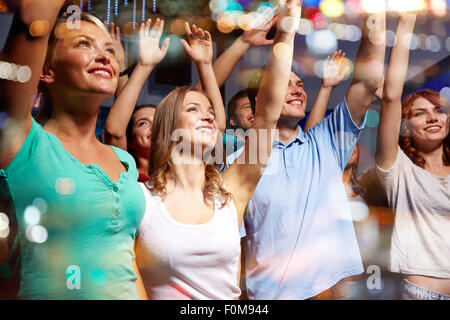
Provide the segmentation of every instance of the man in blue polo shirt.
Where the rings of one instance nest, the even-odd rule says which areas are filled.
[[[307,299],[333,288],[340,280],[364,272],[342,178],[343,171],[364,126],[364,116],[382,79],[385,49],[382,41],[370,42],[368,35],[372,32],[371,39],[382,39],[385,31],[385,13],[378,13],[369,17],[378,23],[368,23],[369,15],[364,20],[362,42],[356,58],[353,81],[345,98],[327,118],[304,133],[297,123],[305,116],[307,96],[301,79],[292,72],[282,113],[277,125],[280,137],[274,143],[269,163],[248,205],[245,220],[246,238],[242,239],[243,252],[245,256],[245,265],[247,296],[251,299]],[[241,149],[228,158],[227,162],[235,159],[245,149]]]

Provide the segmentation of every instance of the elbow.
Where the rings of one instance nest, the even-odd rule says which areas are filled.
[[[117,132],[117,130],[114,130],[114,129],[107,126],[105,126],[104,131],[105,139],[107,138],[110,140],[114,140],[112,139],[118,140],[122,139],[124,136],[124,135]]]
[[[40,0],[22,0],[18,11],[20,22],[27,28],[31,26],[33,22],[40,20],[47,21],[51,27],[38,36],[43,37],[49,36],[55,20],[59,12],[63,6],[65,1],[63,0],[46,1]]]
[[[395,92],[391,92],[393,91],[386,88],[384,88],[383,93],[382,101],[383,103],[387,103],[389,104],[395,102],[401,102],[401,93],[399,94]]]

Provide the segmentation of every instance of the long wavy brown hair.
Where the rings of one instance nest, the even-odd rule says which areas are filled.
[[[158,104],[154,117],[151,141],[151,148],[149,168],[149,190],[163,198],[167,196],[166,186],[169,173],[173,175],[174,162],[172,158],[172,150],[179,141],[172,141],[172,134],[177,129],[180,115],[185,97],[187,93],[193,91],[205,94],[195,87],[185,86],[175,89]],[[203,193],[205,201],[212,204],[217,197],[220,197],[222,207],[226,205],[231,198],[231,194],[224,188],[220,172],[216,164],[211,164],[205,163],[205,181],[203,187]]]
[[[433,90],[428,89],[424,89],[416,92],[410,95],[403,99],[402,104],[402,119],[410,119],[412,116],[412,107],[415,101],[419,98],[423,98],[427,100],[435,106],[441,106],[443,102],[441,100],[440,93]],[[399,141],[399,145],[403,151],[413,162],[415,164],[423,168],[425,164],[425,161],[420,152],[414,145],[414,143],[411,137],[407,135],[400,135]],[[448,135],[443,142],[443,161],[444,165],[449,166],[450,164],[450,135]],[[404,121],[402,125],[402,130],[405,131],[408,125]]]

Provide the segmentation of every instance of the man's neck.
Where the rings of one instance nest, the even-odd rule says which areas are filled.
[[[291,118],[285,118],[281,117],[277,123],[277,127],[279,135],[279,141],[286,145],[292,141],[296,138],[298,134],[300,129],[299,130],[298,121],[301,119]]]

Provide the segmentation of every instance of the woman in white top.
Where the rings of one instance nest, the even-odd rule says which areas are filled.
[[[405,276],[402,282],[403,299],[450,299],[450,179],[449,118],[448,102],[443,101],[438,92],[430,90],[421,90],[405,98],[402,107],[401,97],[408,66],[410,43],[416,17],[415,13],[400,13],[396,37],[397,41],[392,50],[387,70],[383,93],[376,159],[379,175],[386,189],[389,204],[395,211],[395,222],[391,245],[390,264],[390,271],[400,273]]]
[[[271,151],[275,126],[281,112],[288,82],[292,60],[295,29],[284,31],[278,28],[274,43],[284,50],[281,56],[272,55],[263,82],[262,90],[259,91],[253,128],[255,135],[258,139],[258,156],[255,163],[233,164],[222,176],[216,166],[203,159],[215,145],[218,133],[215,115],[216,103],[223,104],[192,87],[183,87],[175,89],[159,104],[154,117],[150,166],[150,179],[146,187],[147,207],[136,244],[137,261],[149,299],[237,299],[241,293],[237,283],[240,248],[239,230],[247,203],[250,199],[263,172]],[[210,50],[211,39],[208,32],[193,27],[193,34],[187,26],[188,42],[181,41],[199,69],[206,68],[210,71],[203,73],[214,76],[211,63],[212,57]],[[300,17],[301,7],[296,0],[287,0],[280,7],[280,17],[288,17],[298,21]],[[207,82],[201,79],[203,88],[208,92],[205,84],[214,84],[218,93],[216,80]],[[176,133],[181,133],[182,141],[172,139]],[[249,153],[248,143],[242,157]],[[186,152],[186,148],[191,148],[193,152]],[[202,48],[210,54],[201,53]],[[183,155],[179,148],[184,148]]]

